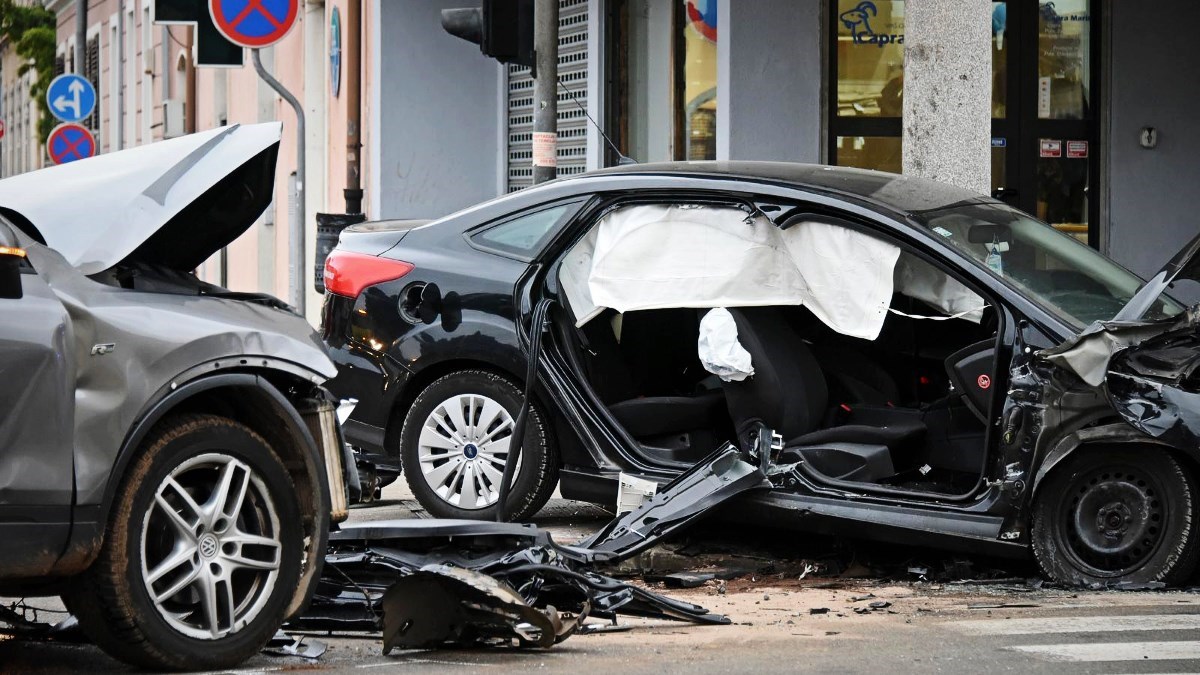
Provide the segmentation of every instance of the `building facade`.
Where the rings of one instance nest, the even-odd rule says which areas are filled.
[[[939,2],[953,13],[957,4],[935,0],[560,0],[558,176],[568,176],[616,163],[622,154],[639,161],[752,159],[826,163],[898,172],[904,165],[904,138],[919,121],[905,118],[906,36],[920,33],[918,3]],[[1136,271],[1147,275],[1196,231],[1187,197],[1197,174],[1192,160],[1200,150],[1200,126],[1194,122],[1200,76],[1179,64],[1191,41],[1181,27],[1200,21],[1200,6],[1185,0],[1162,0],[1152,11],[1118,0],[963,0],[991,17],[968,36],[945,35],[941,40],[984,40],[990,91],[990,183],[994,194],[1103,250]],[[525,68],[498,64],[440,28],[440,10],[472,4],[472,0],[358,0],[362,13],[361,118],[363,208],[369,218],[432,218],[531,184],[532,83]],[[199,270],[204,277],[235,289],[289,295],[288,232],[297,220],[295,114],[246,64],[240,68],[193,68],[194,30],[156,24],[151,0],[90,0],[85,70],[99,89],[98,113],[90,121],[103,152],[224,124],[281,120],[285,128],[274,204],[250,231]],[[302,100],[307,124],[304,281],[308,317],[316,321],[320,299],[311,285],[316,212],[345,212],[349,102],[345,19],[351,0],[303,0],[299,22],[283,41],[261,54],[267,69]],[[43,0],[58,16],[63,69],[74,70],[74,0]],[[37,167],[41,150],[18,149],[5,138],[4,174]],[[13,67],[0,59],[6,118],[23,105],[9,99]]]

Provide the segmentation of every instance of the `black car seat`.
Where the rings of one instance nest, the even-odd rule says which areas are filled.
[[[875,481],[889,476],[897,454],[924,435],[925,428],[918,411],[886,407],[859,406],[833,414],[829,409],[829,390],[823,370],[806,343],[795,333],[778,309],[770,307],[730,308],[737,327],[739,343],[750,353],[755,375],[741,382],[724,383],[727,406],[740,438],[761,421],[783,437],[785,448],[809,461],[820,470],[824,467],[837,467],[825,473],[850,480]]]
[[[654,439],[659,441],[668,436],[690,434],[687,448],[680,448],[683,458],[698,454],[702,456],[715,448],[716,439],[709,433],[725,415],[724,392],[720,389],[695,393],[685,390],[688,382],[681,371],[691,365],[678,354],[692,352],[699,370],[695,347],[698,330],[694,309],[673,318],[691,321],[666,321],[647,312],[628,312],[622,318],[622,341],[618,342],[612,326],[613,312],[609,310],[585,325],[580,331],[588,356],[585,360],[589,379],[599,396],[619,423],[637,440]],[[621,342],[627,342],[637,348],[623,349]],[[681,349],[681,339],[692,348]],[[674,335],[690,330],[696,334]],[[663,332],[655,335],[655,324]]]

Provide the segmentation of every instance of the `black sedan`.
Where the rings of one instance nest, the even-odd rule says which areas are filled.
[[[1011,555],[1033,553],[1047,576],[1072,583],[1183,582],[1200,558],[1196,513],[1200,418],[1196,314],[1164,293],[1168,286],[1196,278],[1195,241],[1149,283],[1051,226],[996,201],[938,183],[875,172],[779,163],[703,162],[619,167],[511,194],[432,222],[379,222],[348,229],[327,262],[324,334],[340,373],[328,386],[340,397],[359,400],[344,429],[349,441],[381,464],[400,465],[417,499],[436,517],[495,518],[505,464],[523,401],[532,344],[538,363],[519,459],[505,511],[516,520],[532,516],[559,486],[564,496],[612,506],[622,474],[662,484],[731,442],[745,449],[764,427],[774,436],[770,490],[748,494],[734,505],[738,517],[802,529]]]

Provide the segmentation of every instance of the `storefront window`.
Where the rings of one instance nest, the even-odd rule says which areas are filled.
[[[1056,0],[1040,4],[1038,28],[1038,46],[1037,115],[1039,119],[1083,119],[1087,118],[1090,76],[1090,44],[1091,20],[1089,0]]]
[[[837,137],[838,165],[843,166],[871,169],[899,174],[902,170],[902,139],[898,137],[872,137],[857,136],[853,137]]]
[[[837,53],[837,116],[873,116],[896,117],[902,115],[904,19],[904,2],[900,0],[838,0]]]
[[[612,127],[624,153],[640,162],[715,159],[716,85],[717,0],[615,0],[612,16],[615,26],[614,52],[611,58],[617,75],[615,97],[617,107]]]

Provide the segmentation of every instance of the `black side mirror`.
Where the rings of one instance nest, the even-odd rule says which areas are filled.
[[[420,294],[420,302],[416,309],[416,314],[424,324],[431,324],[442,310],[442,296],[440,292],[440,288],[434,283],[429,283],[425,285]]]
[[[0,299],[19,299],[23,297],[22,276],[22,269],[25,258],[25,252],[19,248],[0,246]]]

